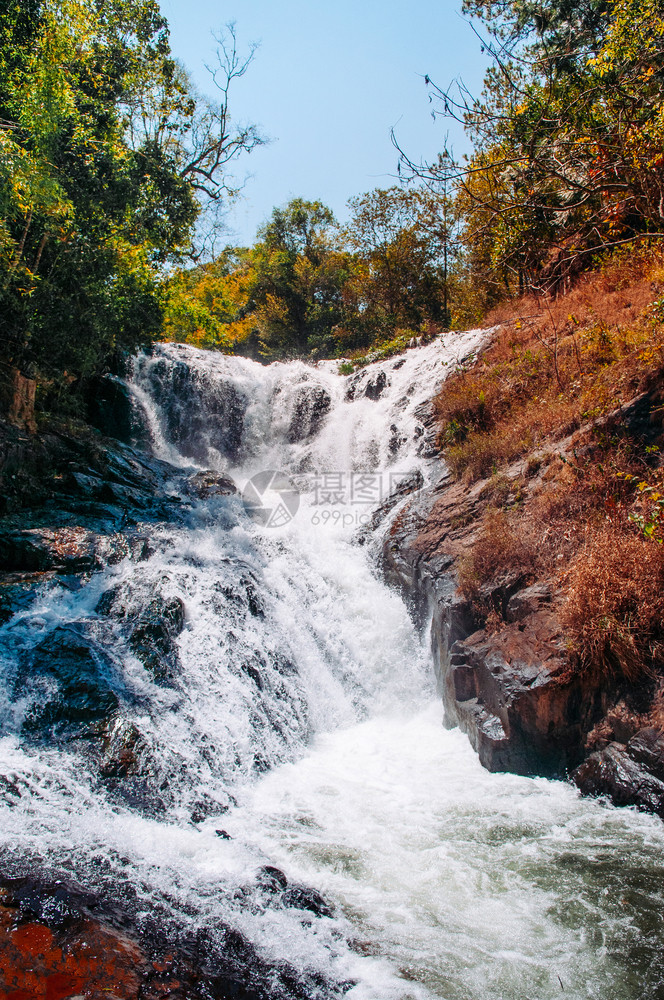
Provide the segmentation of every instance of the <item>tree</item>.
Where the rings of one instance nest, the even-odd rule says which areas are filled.
[[[509,274],[514,287],[556,285],[596,251],[638,236],[662,236],[662,91],[660,77],[664,64],[661,28],[663,9],[659,0],[567,0],[561,3],[520,0],[466,0],[464,11],[484,18],[485,45],[493,58],[481,99],[475,100],[462,87],[444,92],[433,86],[432,97],[438,113],[463,120],[473,139],[474,153],[467,164],[458,164],[456,177],[468,216],[466,232],[472,242],[492,243],[491,257],[498,270]]]
[[[375,190],[350,201],[351,218],[344,232],[349,245],[368,266],[364,286],[366,302],[365,309],[375,324],[389,330],[398,326],[417,327],[426,320],[449,323],[449,313],[447,291],[449,262],[456,252],[454,211],[443,185],[438,184],[439,190],[396,187]]]
[[[333,213],[319,201],[311,202],[296,198],[282,208],[275,208],[270,219],[259,231],[259,239],[252,252],[255,280],[252,295],[255,321],[266,356],[322,349],[342,315],[342,293],[348,262],[336,242],[337,225]]]
[[[169,52],[168,27],[155,0],[9,0],[0,21],[0,261],[3,273],[0,288],[0,312],[7,363],[40,373],[42,382],[85,379],[105,365],[117,349],[131,350],[161,332],[163,269],[195,251],[194,228],[207,202],[221,200],[227,163],[260,140],[254,130],[233,130],[228,115],[228,83],[247,67],[231,54],[223,99],[214,111],[196,95]]]

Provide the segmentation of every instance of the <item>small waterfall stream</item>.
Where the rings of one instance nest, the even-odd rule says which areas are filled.
[[[0,628],[0,851],[49,859],[83,882],[124,878],[136,886],[141,910],[184,914],[193,926],[234,928],[267,962],[286,963],[308,977],[310,998],[346,995],[353,1000],[544,1000],[562,997],[631,1000],[663,997],[664,828],[658,819],[581,798],[570,784],[484,772],[463,735],[444,730],[425,638],[419,638],[400,597],[385,586],[372,567],[372,546],[353,541],[379,501],[412,473],[432,474],[426,405],[444,374],[477,351],[485,334],[472,330],[341,377],[335,363],[262,365],[178,345],[163,345],[135,361],[132,389],[143,422],[143,446],[171,467],[169,490],[186,501],[181,519],[151,526],[148,557],[110,564],[81,587],[45,586],[33,603]],[[104,780],[84,738],[55,742],[34,736],[35,705],[48,703],[54,679],[33,680],[37,664],[60,653],[62,635],[105,681],[109,709]],[[137,646],[137,622],[154,603],[182,622],[156,669]],[[192,495],[191,478],[205,469],[231,478],[253,503],[211,488]],[[113,740],[130,749],[135,766],[113,770]],[[280,878],[292,889],[273,892]]]

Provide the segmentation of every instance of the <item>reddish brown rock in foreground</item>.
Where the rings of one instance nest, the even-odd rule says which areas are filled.
[[[124,999],[173,996],[180,983],[169,974],[168,963],[151,963],[136,941],[73,905],[64,892],[50,892],[53,927],[42,920],[30,919],[21,905],[21,887],[18,883],[14,890],[6,888],[0,891],[0,1000],[61,1000],[81,996],[88,1000],[108,1000],[109,995]]]
[[[285,963],[272,963],[262,958],[242,934],[218,921],[207,928],[160,908],[159,902],[148,903],[131,884],[113,881],[112,898],[51,876],[31,875],[11,878],[0,871],[0,1000],[168,1000],[328,1000],[340,1000],[354,983],[326,981],[319,973],[299,972]],[[302,909],[311,915],[329,916],[332,911],[316,891],[289,882],[281,871],[267,867],[258,876],[266,896],[279,906]],[[35,870],[33,865],[24,861],[20,867]]]

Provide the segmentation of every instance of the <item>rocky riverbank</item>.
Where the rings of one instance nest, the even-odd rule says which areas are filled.
[[[140,887],[123,879],[123,859],[106,859],[95,882],[76,883],[69,870],[54,867],[52,859],[9,855],[0,858],[0,995],[17,1000],[62,1000],[71,996],[190,1000],[233,997],[251,1000],[342,996],[352,984],[330,982],[263,959],[239,932],[221,924],[194,926],[189,913],[175,914],[171,899],[160,909],[141,901]],[[139,564],[150,558],[155,531],[183,523],[199,500],[210,506],[213,517],[236,490],[230,479],[213,472],[190,474],[85,426],[48,421],[38,431],[14,420],[0,423],[0,477],[4,507],[0,522],[0,623],[35,602],[45,590],[75,593],[88,584],[96,571],[128,559]],[[109,799],[146,817],[159,818],[170,805],[169,777],[138,727],[124,715],[133,694],[123,689],[106,652],[104,636],[85,622],[73,622],[53,628],[28,656],[20,655],[14,694],[28,705],[20,730],[25,745],[40,751],[79,752]],[[98,602],[94,615],[100,622],[119,623],[132,652],[157,687],[175,689],[179,670],[176,641],[186,622],[182,600],[155,588],[150,601],[139,608],[126,606],[121,592],[111,587]],[[264,865],[246,891],[256,908],[303,911],[311,919],[332,914],[330,907],[314,889],[289,881],[281,870]],[[0,795],[11,808],[30,792],[16,773],[0,773]],[[209,806],[202,794],[190,814],[193,825],[204,820]],[[218,837],[231,839],[221,828]],[[247,590],[249,606],[255,596]]]
[[[518,535],[527,532],[529,506],[555,488],[559,475],[589,447],[598,427],[590,424],[562,440],[554,441],[529,457],[471,485],[452,477],[441,462],[441,476],[435,484],[414,494],[394,520],[384,538],[381,556],[384,577],[401,591],[423,628],[431,624],[432,654],[448,727],[459,726],[468,736],[483,765],[490,770],[551,777],[570,777],[585,794],[605,796],[618,805],[633,805],[664,817],[664,739],[652,716],[654,706],[661,705],[662,677],[652,674],[632,683],[618,676],[598,677],[580,666],[560,616],[565,600],[561,568],[540,572]],[[645,437],[651,445],[662,433],[659,393],[644,394],[602,421],[602,431]],[[471,595],[462,586],[469,558],[505,526],[496,513],[496,505],[510,511],[512,553],[507,559],[495,540],[495,565],[488,567]]]

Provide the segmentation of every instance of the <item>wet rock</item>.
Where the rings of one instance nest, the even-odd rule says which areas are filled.
[[[130,533],[138,524],[167,518],[177,519],[182,505],[179,498],[169,495],[166,488],[174,473],[173,469],[165,463],[142,454],[119,442],[103,438],[89,427],[82,425],[73,431],[53,421],[32,438],[27,438],[9,424],[0,422],[0,514],[4,514],[0,526],[5,552],[7,547],[6,534],[26,529],[55,530],[65,527],[97,534]]]
[[[296,883],[290,883],[284,872],[280,869],[273,866],[263,866],[257,873],[257,883],[264,891],[275,898],[275,902],[281,907],[297,909],[308,911],[318,917],[329,917],[333,916],[334,911],[318,891],[310,887]]]
[[[19,786],[19,780],[17,776],[0,774],[0,799],[3,803],[11,808],[15,807],[18,802],[22,797],[22,793]]]
[[[357,544],[364,545],[370,537],[384,522],[393,509],[408,496],[422,488],[424,481],[421,471],[417,470],[412,473],[403,477],[396,485],[391,494],[380,503],[372,513],[369,523],[363,526],[354,534],[354,540]]]
[[[407,439],[405,435],[401,434],[397,425],[393,423],[390,427],[390,438],[388,447],[391,455],[396,456],[403,445],[406,443]]]
[[[128,444],[142,436],[139,419],[131,392],[123,380],[113,375],[94,377],[90,382],[87,395],[88,417],[90,423],[105,435],[116,438]]]
[[[194,495],[204,499],[216,496],[230,496],[238,493],[237,487],[231,478],[222,474],[211,471],[205,471],[194,474],[188,481],[188,487],[190,492]]]
[[[157,683],[172,684],[177,676],[179,664],[176,640],[183,630],[185,623],[185,603],[176,595],[156,595],[147,604],[136,607],[126,605],[124,590],[118,586],[109,589],[100,598],[95,609],[96,614],[111,616],[129,625],[129,646]]]
[[[10,620],[17,612],[27,609],[43,586],[54,578],[54,572],[19,573],[0,573],[0,625]]]
[[[584,794],[607,797],[617,806],[635,806],[641,810],[655,813],[664,819],[664,735],[655,728],[644,728],[625,744],[612,743],[602,750],[592,754],[572,773],[572,780]]]
[[[288,884],[288,879],[282,870],[272,866],[268,865],[260,868],[257,873],[257,882],[264,888],[269,891],[274,892],[282,890],[286,888]]]
[[[373,374],[366,370],[361,370],[348,379],[345,397],[346,401],[350,401],[364,397],[376,402],[390,384],[386,371],[381,370]],[[400,367],[399,361],[393,366],[393,370]]]
[[[310,912],[319,917],[332,917],[334,914],[334,910],[325,900],[320,893],[310,887],[295,885],[285,890],[281,897],[281,903],[283,907],[305,910]]]
[[[114,565],[135,552],[137,547],[120,533],[101,534],[77,526],[56,528],[34,528],[22,530],[0,531],[0,569],[12,572],[26,573],[49,571],[67,575],[88,573],[105,565]]]
[[[105,778],[124,778],[140,774],[144,769],[144,759],[149,751],[144,738],[134,723],[121,717],[116,717],[109,722],[104,732],[104,747],[99,769],[101,776]]]
[[[489,633],[478,620],[475,608],[458,590],[456,567],[458,558],[471,546],[484,508],[481,482],[471,487],[443,475],[437,484],[416,493],[392,524],[383,541],[382,564],[384,576],[404,593],[414,618],[424,628],[431,624],[431,643],[436,675],[445,710],[445,723],[465,731],[485,768],[526,774],[561,775],[580,764],[586,753],[585,736],[604,712],[613,693],[595,691],[592,684],[569,668],[567,650],[547,581],[531,587],[525,574],[519,567],[494,580],[479,595],[503,619],[500,629]]]
[[[108,996],[121,1000],[207,1000],[229,998],[240,1000],[331,1000],[342,997],[354,984],[326,980],[319,975],[264,960],[238,931],[222,925],[191,931],[156,907],[148,919],[141,912],[144,908],[131,886],[116,881],[113,899],[99,891],[89,891],[63,877],[36,874],[33,861],[31,875],[0,875],[0,995],[10,1000],[107,1000]]]
[[[206,462],[211,448],[228,458],[236,459],[241,449],[246,401],[232,382],[210,377],[205,372],[197,371],[182,361],[161,357],[145,371],[153,396],[159,403],[164,417],[168,439],[174,443],[182,454],[201,462]]]
[[[377,401],[389,384],[387,374],[381,370],[372,377],[368,379],[364,388],[364,394],[365,398],[375,401]]]
[[[319,430],[322,423],[331,406],[331,397],[325,388],[318,384],[306,382],[297,389],[292,405],[292,413],[287,435],[288,443],[295,443],[306,440],[312,436]]]
[[[33,738],[70,736],[81,732],[92,723],[109,718],[118,708],[117,682],[112,664],[104,650],[87,635],[83,624],[69,624],[55,629],[25,657],[20,667],[15,688],[15,697],[27,698],[29,705],[23,727],[25,732]]]
[[[157,683],[174,683],[179,661],[177,653],[176,639],[183,630],[185,621],[185,610],[183,601],[177,595],[169,598],[155,598],[138,614],[135,625],[130,636],[130,647]]]

